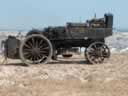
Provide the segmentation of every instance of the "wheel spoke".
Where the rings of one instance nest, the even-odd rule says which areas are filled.
[[[32,48],[27,44],[25,42],[25,47],[30,48]]]
[[[96,51],[97,47],[95,43],[93,46]]]
[[[36,60],[39,60],[40,59],[38,55],[36,56]]]
[[[35,47],[35,42],[33,37],[32,39],[32,43]]]
[[[89,50],[94,52],[96,50],[93,48],[89,48],[91,49]]]
[[[49,46],[46,41],[44,42],[40,45],[40,49],[41,48],[49,47]]]
[[[34,58],[34,54],[32,57],[32,60],[35,64],[34,60],[35,62]]]
[[[34,61],[38,60],[37,59],[37,56],[34,56]]]
[[[35,43],[35,47],[38,48],[39,47],[38,40],[36,40]]]
[[[46,59],[47,58],[46,54],[44,57],[43,55],[43,59]]]
[[[110,56],[108,54],[104,54],[103,53],[102,57],[106,58]]]
[[[39,45],[40,46],[43,42],[43,40],[40,40]]]
[[[41,50],[40,49],[40,53],[49,53],[47,51]]]
[[[33,60],[33,56],[31,56],[30,58],[31,62]]]
[[[45,47],[44,46],[43,50],[48,49],[49,49],[49,46]]]
[[[27,42],[31,49],[33,46],[33,45],[30,41],[28,42]]]
[[[94,56],[90,56],[90,58],[93,62],[95,58]]]
[[[42,48],[45,46],[45,43],[44,43],[39,47]]]
[[[28,59],[32,56],[29,54],[25,55],[26,58]]]
[[[29,52],[25,52],[22,54],[26,55],[31,54]]]
[[[33,50],[29,49],[26,49],[25,47],[24,51],[27,52],[31,52]]]
[[[39,53],[37,56],[38,61],[40,58],[41,60],[41,55]]]
[[[101,63],[102,63],[103,59],[102,57],[98,57],[98,62]]]

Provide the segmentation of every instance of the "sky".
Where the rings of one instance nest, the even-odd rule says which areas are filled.
[[[114,27],[117,28],[128,28],[128,20],[127,22],[128,15],[128,11],[127,13],[128,7],[128,0],[0,0],[0,29],[17,29],[15,30],[24,29],[39,28],[43,28],[47,26],[62,26],[66,24],[66,22],[84,22],[88,19],[90,19],[93,17],[94,17],[95,12],[97,15],[97,19],[99,16],[99,18],[104,16],[104,13],[112,13],[114,16]]]

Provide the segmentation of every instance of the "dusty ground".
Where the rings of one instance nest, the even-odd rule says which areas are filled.
[[[70,59],[64,59],[60,57],[58,61],[53,61],[49,62],[49,64],[42,65],[38,65],[26,66],[18,61],[16,61],[8,60],[7,64],[1,64],[0,67],[0,96],[127,96],[128,94],[128,53],[126,54],[113,54],[108,62],[103,64],[97,64],[91,65],[86,62],[83,56],[75,56]]]

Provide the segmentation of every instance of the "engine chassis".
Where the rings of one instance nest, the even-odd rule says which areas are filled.
[[[50,59],[50,58],[57,59],[57,55],[62,54],[75,47],[83,47],[86,49],[85,52],[85,56],[90,63],[101,63],[105,60],[103,59],[108,59],[110,56],[110,51],[108,47],[105,43],[105,38],[112,35],[112,29],[113,17],[110,13],[109,15],[105,15],[105,20],[99,19],[89,21],[89,25],[88,27],[86,23],[67,23],[67,25],[66,26],[58,27],[48,27],[41,31],[42,30],[36,30],[34,29],[28,32],[26,35],[24,40],[20,40],[16,38],[18,37],[13,36],[9,36],[7,40],[5,40],[5,46],[4,44],[5,50],[5,54],[8,58],[17,59],[21,59],[22,61],[23,62],[27,64],[43,63],[47,63]],[[48,47],[47,50],[43,47],[42,47],[44,43],[46,48],[47,47]],[[41,41],[46,41],[43,43],[41,43]],[[23,54],[28,54],[30,55],[25,55]],[[31,61],[32,62],[27,62],[27,61]],[[90,22],[94,22],[92,23],[90,24]],[[42,52],[46,51],[45,52],[45,53]],[[98,25],[101,24],[103,25]],[[23,51],[26,50],[28,51]],[[66,55],[69,56],[71,55]],[[97,22],[98,20],[98,24]]]

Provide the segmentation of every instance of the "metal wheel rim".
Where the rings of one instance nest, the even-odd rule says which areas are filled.
[[[90,63],[94,64],[106,62],[109,58],[110,56],[110,51],[107,45],[101,42],[95,42],[91,44],[87,49],[86,54],[85,52],[87,59],[88,59]],[[98,45],[102,45],[99,47],[100,55],[99,56],[95,55],[96,50],[93,48],[94,46],[98,48],[97,44]]]
[[[48,39],[42,35],[36,34],[34,34],[29,36],[21,43],[19,53],[20,53],[20,57],[23,63],[28,64],[37,64],[42,63],[44,64],[48,62],[51,58],[53,50],[52,49],[52,45]],[[28,56],[27,58],[26,54],[29,54],[30,56],[30,57]],[[47,47],[48,47],[48,48],[47,52],[46,49],[43,49]],[[25,53],[25,51],[27,48],[27,53]],[[43,47],[45,43],[45,45],[48,45],[44,47]],[[46,53],[43,53],[44,50],[45,50]],[[41,49],[38,48],[40,47]],[[39,43],[39,47],[38,45]]]

